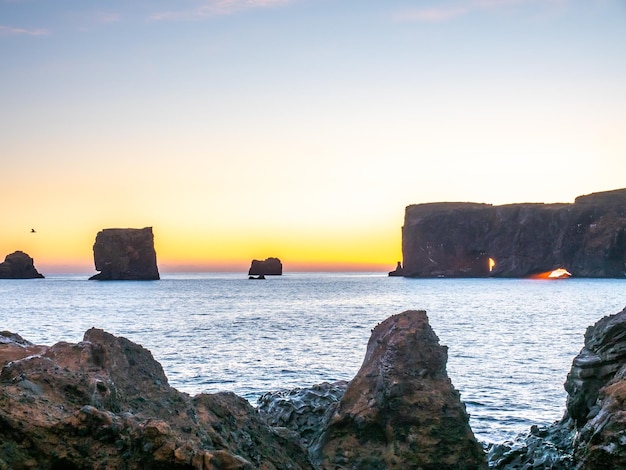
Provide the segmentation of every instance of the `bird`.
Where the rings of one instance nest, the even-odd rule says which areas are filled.
[[[36,233],[36,230],[33,228],[31,228],[31,232],[29,233]]]

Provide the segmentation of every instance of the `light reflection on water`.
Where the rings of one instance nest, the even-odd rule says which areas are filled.
[[[473,431],[483,441],[503,441],[528,430],[532,424],[547,424],[561,418],[565,402],[564,382],[572,360],[582,346],[585,329],[605,315],[617,313],[626,306],[625,280],[571,280],[559,281],[476,279],[413,279],[391,278],[379,273],[291,273],[261,281],[250,281],[242,274],[166,274],[161,281],[105,282],[87,281],[84,276],[53,276],[40,280],[4,280],[0,282],[0,328],[16,332],[34,343],[49,344],[61,341],[79,342],[87,329],[95,326],[138,343],[149,349],[164,368],[171,385],[190,394],[229,390],[254,401],[264,391],[311,385],[320,382],[352,378],[360,366],[372,328],[390,315],[409,309],[425,309],[441,342],[449,347],[448,373],[470,412]]]

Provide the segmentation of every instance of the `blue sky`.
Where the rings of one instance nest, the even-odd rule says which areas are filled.
[[[97,1],[0,0],[0,155],[4,183],[0,189],[7,225],[0,249],[8,253],[23,246],[52,263],[64,258],[87,263],[95,231],[105,227],[154,225],[163,260],[207,265],[279,254],[302,263],[396,263],[404,206],[413,203],[458,200],[493,203],[573,201],[576,195],[624,187],[626,131],[626,2],[615,0],[474,0],[434,1],[262,0]],[[34,243],[22,230],[35,223],[50,235]]]

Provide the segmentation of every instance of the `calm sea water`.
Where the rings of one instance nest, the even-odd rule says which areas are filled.
[[[85,275],[58,275],[39,280],[0,280],[0,329],[16,332],[34,343],[51,345],[59,341],[79,342],[85,330],[95,326],[140,344],[149,349],[164,368],[172,386],[191,394],[230,390],[254,403],[263,392],[352,378],[359,369],[372,328],[391,315],[410,309],[425,309],[441,343],[449,347],[448,373],[471,414],[470,425],[482,442],[501,442],[529,429],[532,424],[548,424],[561,418],[565,404],[564,382],[572,360],[583,345],[585,328],[604,316],[621,311],[626,305],[626,280],[591,280],[573,279],[552,281],[485,279],[416,279],[390,278],[380,273],[291,273],[261,281],[251,281],[243,274],[164,274],[162,280],[149,282],[88,282]]]

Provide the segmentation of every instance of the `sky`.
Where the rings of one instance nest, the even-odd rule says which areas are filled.
[[[0,259],[19,249],[31,255],[39,272],[95,272],[92,248],[97,232],[104,228],[153,227],[160,271],[247,271],[252,259],[281,258],[285,271],[346,270],[390,271],[401,258],[401,229],[406,205],[442,201],[467,201],[500,204],[524,202],[573,202],[577,195],[626,187],[626,0],[223,0],[0,0]]]

